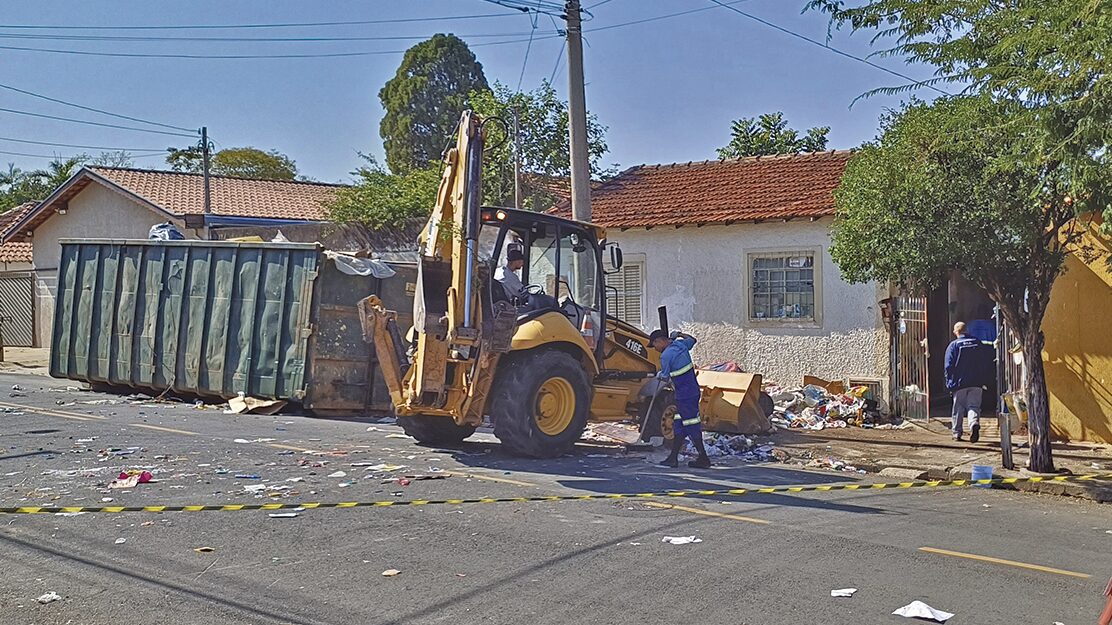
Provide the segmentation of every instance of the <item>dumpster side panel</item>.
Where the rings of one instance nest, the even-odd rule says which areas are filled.
[[[358,301],[373,293],[379,295],[387,305],[399,308],[399,325],[404,333],[411,322],[412,290],[406,296],[406,285],[415,283],[415,264],[390,263],[397,275],[381,280],[368,276],[353,276],[340,272],[332,261],[323,261],[317,288],[314,334],[310,342],[311,373],[305,407],[321,415],[390,414],[393,408],[375,357],[374,347],[364,341],[357,307]]]
[[[306,244],[249,244],[232,242],[67,240],[63,244],[51,355],[52,376],[131,388],[227,398],[241,392],[248,396],[297,400],[303,396],[312,299],[320,254],[318,247]]]

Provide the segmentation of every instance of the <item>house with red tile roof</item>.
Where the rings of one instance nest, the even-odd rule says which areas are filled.
[[[0,334],[5,346],[34,347],[33,261],[31,243],[22,241],[0,242]],[[12,208],[0,214],[0,240],[16,221],[36,206],[37,202],[29,202]]]
[[[611,309],[623,318],[650,331],[657,323],[657,306],[667,305],[670,323],[698,336],[697,361],[703,364],[734,360],[745,370],[762,373],[768,380],[797,386],[804,375],[875,383],[883,393],[888,377],[889,342],[878,303],[889,295],[887,285],[846,283],[830,256],[830,231],[835,211],[833,195],[852,153],[846,151],[631,167],[592,192],[592,221],[607,228],[608,240],[619,242],[624,254],[624,268],[609,278]],[[552,211],[571,215],[564,203]]]
[[[59,240],[72,238],[146,239],[152,225],[171,222],[189,238],[210,238],[214,228],[237,226],[277,226],[318,223],[326,219],[326,205],[343,186],[311,182],[246,179],[217,176],[210,176],[210,211],[205,210],[203,176],[199,174],[141,169],[85,166],[42,201],[24,210],[0,232],[0,247],[30,253],[34,269],[35,291],[35,331],[37,344],[48,345],[50,341],[54,298],[61,251]]]

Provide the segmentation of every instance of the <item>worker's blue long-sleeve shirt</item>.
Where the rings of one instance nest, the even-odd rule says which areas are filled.
[[[980,387],[987,384],[991,367],[991,348],[984,345],[975,337],[968,334],[963,334],[949,344],[945,354],[945,375],[947,390],[954,391],[966,388]]]
[[[684,335],[676,338],[662,353],[660,377],[672,380],[677,399],[685,399],[698,396],[700,392],[691,356],[690,351],[697,342],[695,338]]]

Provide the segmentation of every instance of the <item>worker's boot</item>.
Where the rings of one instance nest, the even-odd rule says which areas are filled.
[[[683,437],[679,436],[674,436],[672,443],[672,449],[668,457],[660,463],[663,466],[674,468],[678,468],[678,458],[685,441]]]
[[[701,432],[692,437],[692,441],[698,453],[697,459],[688,463],[688,467],[704,469],[712,467],[712,465],[706,451]]]

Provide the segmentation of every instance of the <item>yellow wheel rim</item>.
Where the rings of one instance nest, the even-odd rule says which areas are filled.
[[[674,404],[670,404],[662,411],[661,424],[661,433],[666,441],[670,441],[674,437],[673,426],[674,417],[677,413],[677,409]]]
[[[546,435],[555,436],[564,432],[571,424],[575,414],[576,402],[574,389],[571,383],[562,377],[554,377],[544,382],[538,390],[535,404],[535,418],[538,428]]]

